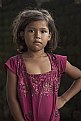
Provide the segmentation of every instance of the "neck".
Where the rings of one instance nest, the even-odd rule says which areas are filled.
[[[24,54],[28,57],[35,58],[39,57],[46,56],[46,52],[45,54],[44,50],[39,51],[35,52],[33,52],[29,50]]]

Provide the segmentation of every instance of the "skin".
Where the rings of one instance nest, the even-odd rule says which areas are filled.
[[[63,94],[59,97],[58,98],[58,109],[59,109],[65,105],[63,104],[65,104],[74,96],[81,90],[81,70],[80,70],[76,67],[72,65],[67,61],[66,66],[66,70],[65,71],[68,75],[74,79],[74,81],[70,88]]]
[[[27,45],[28,49],[28,51],[22,54],[23,59],[27,70],[27,73],[32,74],[40,74],[45,73],[51,71],[51,65],[49,59],[47,55],[44,51],[44,47],[45,47],[48,41],[50,41],[51,37],[51,33],[49,31],[48,26],[46,22],[47,21],[35,21],[31,23],[26,27],[24,35],[25,41]],[[17,99],[16,85],[17,83],[17,77],[14,73],[9,70],[7,70],[7,97],[10,109],[13,116],[15,120],[16,121],[25,121],[22,114],[20,106]],[[77,68],[72,65],[67,61],[66,65],[66,69],[65,72],[69,75],[75,80],[74,82],[68,90],[63,94],[59,97],[58,98],[57,102],[58,108],[59,109],[64,106],[65,103],[67,102],[75,95],[81,90],[81,71]],[[32,69],[32,67],[34,68],[36,69]]]
[[[23,54],[23,56],[22,54],[27,70],[27,72],[33,74],[31,73],[36,74],[45,73],[51,70],[51,67],[49,59],[47,55],[44,51],[44,48],[49,40],[50,40],[51,36],[51,32],[50,34],[49,31],[46,21],[33,21],[35,22],[31,23],[26,27],[25,32],[25,41],[27,45],[28,49],[28,52]],[[36,69],[34,70],[32,70],[32,67]]]

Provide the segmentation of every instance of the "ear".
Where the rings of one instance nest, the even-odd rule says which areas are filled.
[[[51,35],[52,37],[51,31],[48,36],[49,37],[48,40],[49,42],[51,39]]]

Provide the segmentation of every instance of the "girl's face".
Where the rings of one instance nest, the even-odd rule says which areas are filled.
[[[51,38],[51,33],[49,31],[48,25],[46,21],[44,20],[40,20],[38,21],[34,21],[30,23],[26,26],[25,33],[24,38],[25,36],[25,40],[28,50],[36,52],[37,51],[44,50],[44,48],[47,44],[47,43]]]

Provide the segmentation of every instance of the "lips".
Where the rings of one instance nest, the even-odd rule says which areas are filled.
[[[32,42],[35,44],[42,44],[42,42],[35,40],[37,41]]]

